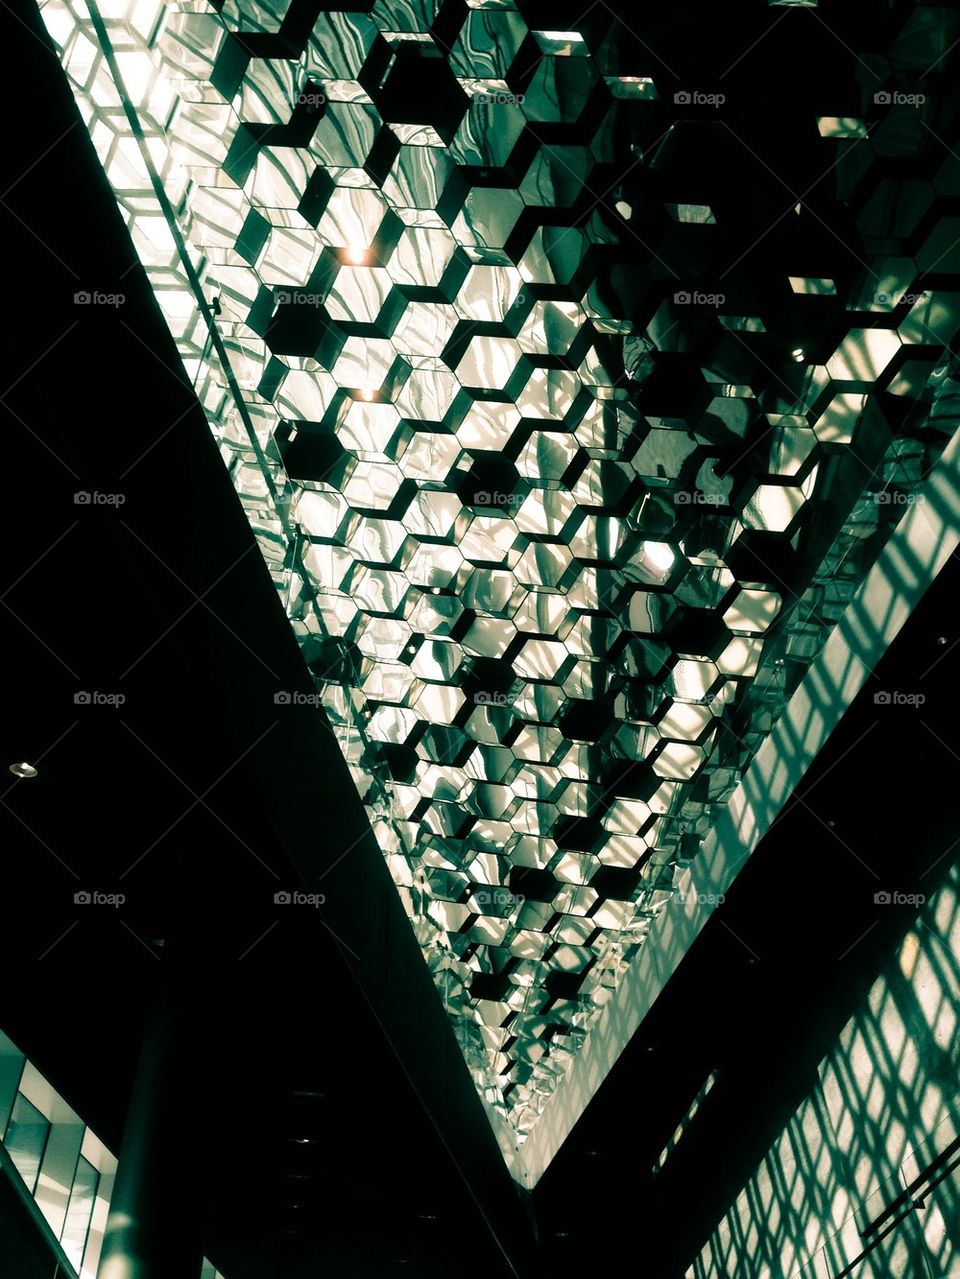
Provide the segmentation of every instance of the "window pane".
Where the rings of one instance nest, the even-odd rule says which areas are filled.
[[[42,1157],[50,1127],[49,1121],[23,1095],[18,1092],[6,1131],[5,1144],[13,1162],[31,1193],[35,1189]]]
[[[82,1156],[78,1163],[61,1238],[62,1247],[69,1261],[76,1271],[80,1271],[100,1173]]]

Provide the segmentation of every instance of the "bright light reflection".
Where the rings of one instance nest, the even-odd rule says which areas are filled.
[[[647,541],[643,543],[643,554],[660,572],[668,572],[674,564],[675,558],[674,552],[670,545],[665,543]]]

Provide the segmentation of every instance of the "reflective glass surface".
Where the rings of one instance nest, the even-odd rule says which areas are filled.
[[[50,1122],[19,1092],[16,1097],[4,1138],[4,1144],[13,1162],[29,1191],[33,1193],[36,1187],[40,1166],[50,1129]]]
[[[934,293],[895,310],[882,299],[907,292],[917,269],[907,258],[887,258],[881,285],[785,274],[782,289],[810,304],[847,305],[829,351],[792,350],[797,376],[768,392],[769,374],[741,356],[769,327],[760,306],[666,280],[644,324],[628,316],[610,264],[634,232],[625,176],[641,159],[617,151],[622,121],[659,99],[653,77],[610,74],[611,58],[581,32],[536,30],[509,0],[476,0],[455,10],[431,0],[378,0],[362,12],[321,12],[310,30],[293,29],[286,3],[48,0],[43,13],[126,221],[272,573],[479,1091],[523,1142],[729,796],[945,441],[956,364],[904,360],[947,323]],[[709,202],[662,200],[662,235],[710,236],[722,215]],[[891,430],[871,417],[870,395],[881,378],[887,389],[934,404]],[[817,121],[825,147],[857,136],[856,121]],[[857,481],[843,469],[854,454],[865,461]]]

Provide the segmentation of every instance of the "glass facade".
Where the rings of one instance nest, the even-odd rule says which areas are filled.
[[[941,889],[922,906],[916,920],[819,1067],[818,1085],[787,1120],[781,1134],[736,1196],[688,1273],[686,1279],[836,1279],[950,1279],[960,1274],[960,1097],[958,1093],[960,961],[960,870],[954,868]]]
[[[99,1173],[90,1162],[81,1157],[78,1162],[61,1237],[61,1241],[65,1254],[78,1273],[81,1271],[84,1251],[88,1235],[99,1179]]]
[[[36,1190],[41,1165],[50,1130],[50,1122],[21,1093],[17,1093],[4,1137],[4,1143],[19,1173],[31,1194]]]
[[[910,292],[918,267],[896,236],[856,279],[785,276],[791,297],[846,305],[828,351],[792,350],[789,381],[743,355],[776,319],[677,279],[639,323],[605,266],[632,237],[625,161],[616,146],[661,99],[655,79],[622,73],[613,50],[590,32],[537,30],[509,0],[477,0],[454,11],[427,0],[392,0],[319,14],[310,30],[292,29],[285,3],[46,2],[42,12],[121,210],[261,547],[481,1096],[521,1146],[616,990],[702,843],[952,432],[936,422],[936,404],[956,390],[957,360],[939,352],[951,318],[937,291]],[[718,220],[710,205],[663,201],[663,235],[707,236]],[[826,159],[839,165],[864,122],[816,120]],[[885,420],[872,395],[877,388],[921,401],[922,411]],[[704,354],[677,377],[689,328]],[[623,175],[605,204],[610,168]]]
[[[2,1145],[35,1204],[38,1220],[52,1252],[57,1252],[58,1273],[73,1274],[79,1279],[96,1279],[117,1161],[9,1039],[0,1030],[0,1129],[3,1133]],[[202,1279],[224,1279],[209,1261],[203,1261]]]

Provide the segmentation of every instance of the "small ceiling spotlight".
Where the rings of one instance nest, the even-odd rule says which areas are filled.
[[[791,357],[795,363],[804,363],[806,359],[805,351],[802,348],[798,347],[791,350]]]
[[[22,779],[30,779],[38,777],[38,770],[28,762],[21,761],[13,763],[9,766],[9,771],[15,776]]]
[[[633,214],[632,206],[624,200],[617,200],[614,206],[616,210],[624,220],[629,220]]]
[[[358,245],[347,247],[344,252],[344,257],[346,262],[353,265],[361,265],[365,264],[367,260],[368,252],[366,248]]]

